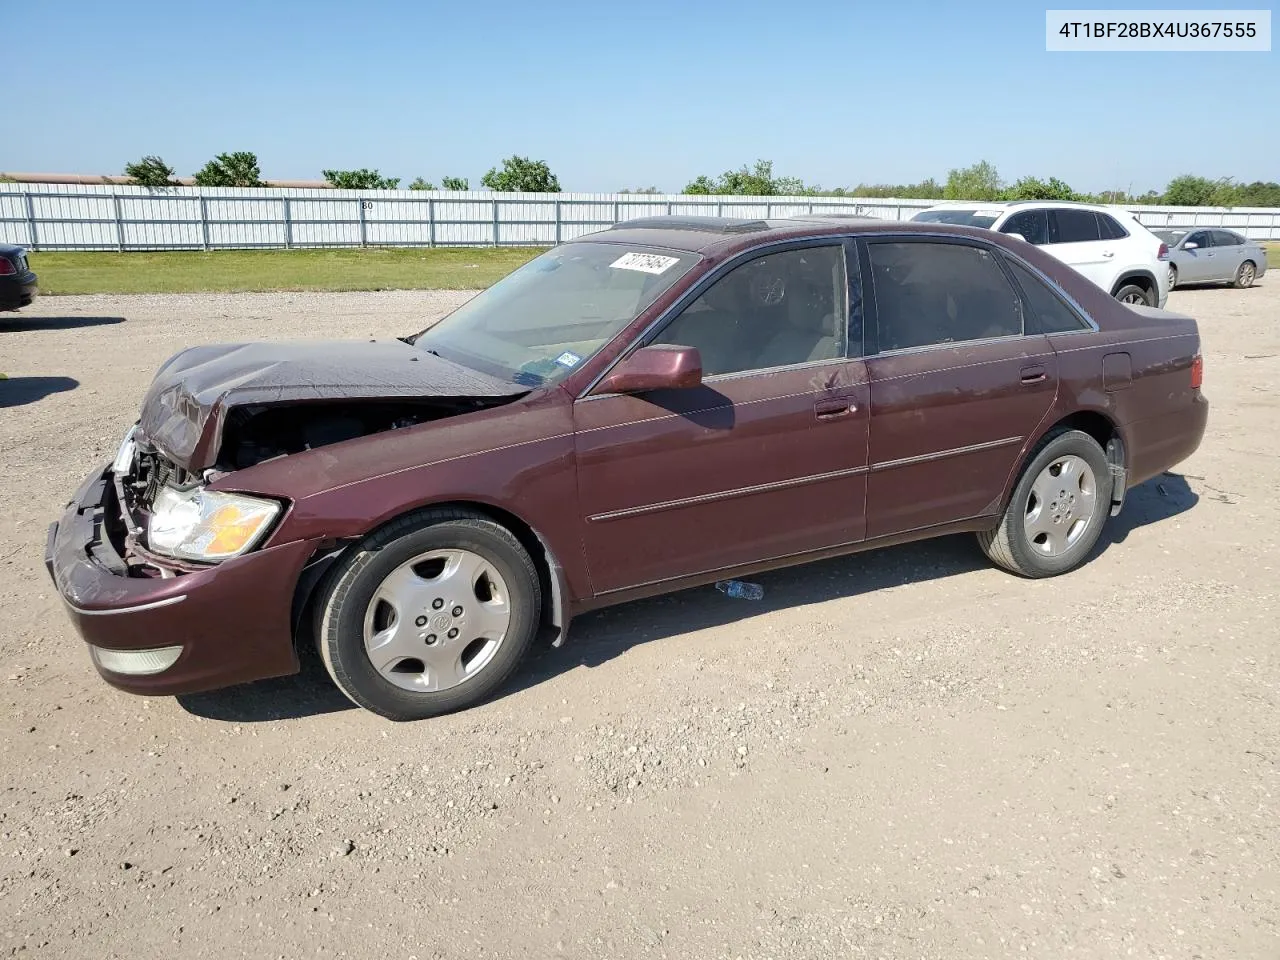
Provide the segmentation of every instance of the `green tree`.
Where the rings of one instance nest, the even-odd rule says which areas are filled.
[[[510,192],[560,192],[561,187],[557,177],[552,173],[545,162],[514,155],[503,161],[502,169],[492,168],[481,179],[483,185],[495,191]]]
[[[710,178],[705,175],[701,175],[687,185],[682,192],[687,195],[708,195],[716,192],[716,183]]]
[[[435,190],[436,188],[434,184],[427,181],[420,176],[414,179],[409,185],[409,189],[417,191]]]
[[[950,200],[996,200],[1000,195],[1002,183],[994,165],[984,160],[967,167],[950,169],[943,193],[944,198]]]
[[[860,184],[851,191],[852,196],[875,198],[930,199],[942,199],[944,192],[944,188],[931,177],[916,184]]]
[[[363,168],[356,170],[322,170],[323,177],[334,187],[340,189],[380,189],[389,190],[398,188],[400,178],[383,177],[376,168],[372,170]]]
[[[618,191],[621,194],[633,194],[648,195],[659,194],[662,192],[655,186],[643,188],[637,188],[633,190],[628,188],[624,188]]]
[[[127,163],[124,168],[125,175],[132,178],[137,185],[152,187],[172,186],[177,184],[174,180],[174,168],[165,163],[159,156],[147,155],[140,160],[132,163]]]
[[[697,195],[715,194],[752,196],[803,195],[810,192],[799,178],[789,177],[774,177],[772,161],[757,160],[753,167],[744,166],[737,170],[726,171],[718,178],[713,179],[705,175],[700,176],[686,185],[682,193]]]
[[[442,188],[446,190],[459,191],[465,191],[470,189],[468,179],[463,177],[445,176],[442,181]]]
[[[204,186],[262,187],[258,159],[254,153],[245,151],[220,154],[206,164],[194,177],[196,184]]]
[[[1204,206],[1212,203],[1214,195],[1220,184],[1207,178],[1189,174],[1185,174],[1174,178],[1167,186],[1162,199],[1164,204],[1183,206]]]
[[[1236,201],[1235,205],[1253,207],[1268,207],[1273,208],[1280,207],[1280,183],[1255,181],[1249,184],[1236,186]]]
[[[1079,194],[1064,182],[1053,176],[1047,182],[1034,177],[1028,176],[1018,180],[1010,187],[1003,191],[1002,198],[1010,200],[1060,200],[1071,201],[1080,200],[1084,197]]]

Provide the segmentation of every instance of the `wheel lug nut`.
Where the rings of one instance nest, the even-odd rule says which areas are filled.
[[[434,645],[437,641],[437,636],[434,634],[429,634],[425,637],[425,641],[427,645]]]
[[[432,601],[432,609],[439,609],[443,607],[444,603],[442,599],[437,598]]]
[[[459,632],[457,628],[451,628],[447,634],[448,638],[452,639],[457,637]]]
[[[423,616],[418,616],[415,621],[415,623],[418,627],[422,627],[426,625],[427,621],[427,617]]]
[[[461,605],[453,607],[452,611],[452,615],[455,617],[461,616],[463,613],[463,609]]]

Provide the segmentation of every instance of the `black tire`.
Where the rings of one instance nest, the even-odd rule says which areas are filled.
[[[1178,276],[1178,272],[1176,266],[1170,264],[1169,271],[1169,288],[1171,292],[1176,287]]]
[[[977,539],[985,554],[996,564],[1010,571],[1029,578],[1041,578],[1065,573],[1080,564],[1089,554],[1101,533],[1110,512],[1113,480],[1104,451],[1092,437],[1078,430],[1058,430],[1047,435],[1030,454],[999,524],[992,530],[977,533]],[[1087,463],[1094,477],[1094,506],[1087,525],[1077,539],[1060,556],[1047,556],[1033,549],[1024,526],[1035,480],[1053,461],[1068,455],[1077,456]]]
[[[1235,288],[1240,289],[1251,287],[1256,277],[1256,266],[1251,260],[1245,260],[1238,268],[1232,284]]]
[[[1136,296],[1141,298],[1141,302],[1148,306],[1155,306],[1154,294],[1145,288],[1136,284],[1128,283],[1120,287],[1114,295],[1116,299],[1122,302],[1127,302],[1129,298]]]
[[[345,555],[328,577],[315,612],[317,646],[325,666],[336,686],[357,705],[394,721],[418,720],[466,708],[484,701],[512,675],[533,640],[541,618],[541,591],[538,573],[526,550],[507,529],[478,513],[452,508],[422,510],[405,516],[376,531]],[[492,659],[459,685],[439,691],[409,691],[397,686],[381,675],[370,660],[364,644],[364,617],[376,590],[391,572],[425,551],[453,548],[463,549],[477,554],[494,567],[506,583],[511,611],[510,624]]]

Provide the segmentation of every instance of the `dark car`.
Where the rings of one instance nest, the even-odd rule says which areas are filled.
[[[24,248],[0,243],[0,311],[12,311],[28,305],[33,301],[37,293],[37,276],[29,269]]]
[[[1206,429],[1199,333],[1192,318],[1121,304],[1056,259],[1017,239],[969,227],[823,218],[770,221],[660,218],[626,223],[546,251],[419,335],[385,341],[264,343],[192,347],[162,366],[114,463],[94,469],[49,534],[46,564],[104,679],[129,692],[160,694],[203,690],[298,671],[297,642],[313,638],[334,681],[355,703],[393,719],[418,718],[475,704],[502,684],[539,633],[559,646],[573,616],[594,608],[804,561],[966,530],[996,564],[1031,578],[1060,574],[1083,562],[1128,490],[1192,454]]]

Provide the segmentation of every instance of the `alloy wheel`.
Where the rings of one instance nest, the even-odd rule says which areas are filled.
[[[394,569],[375,590],[364,615],[364,646],[372,666],[388,681],[404,689],[417,692],[433,692],[454,688],[480,673],[493,658],[507,636],[512,614],[510,596],[505,582],[492,563],[476,553],[461,549],[438,549],[425,552]]]
[[[1066,455],[1051,461],[1039,474],[1033,484],[1025,508],[1023,528],[1030,547],[1042,555],[1053,557],[1061,556],[1081,539],[1093,521],[1097,492],[1096,479],[1090,465],[1080,456]]]

